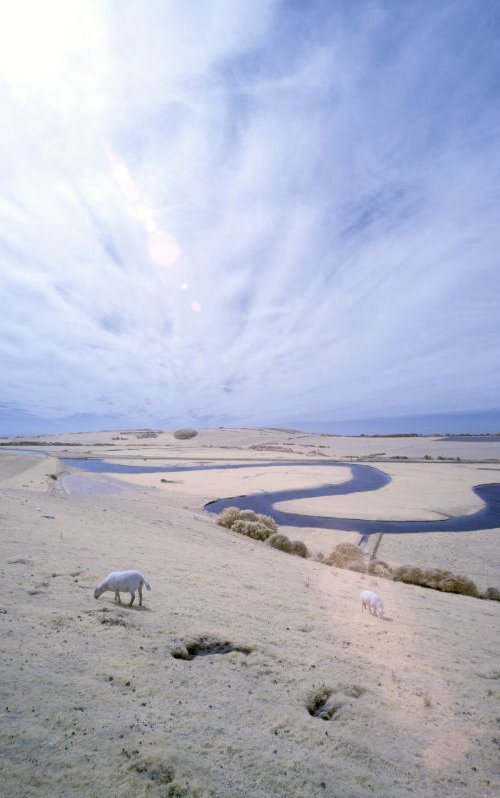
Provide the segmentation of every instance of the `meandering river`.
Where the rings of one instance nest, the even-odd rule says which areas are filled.
[[[275,505],[281,502],[297,499],[344,495],[351,493],[378,490],[391,482],[391,477],[376,467],[362,464],[351,464],[330,460],[315,462],[309,460],[249,462],[230,464],[225,463],[205,465],[165,466],[121,465],[94,459],[88,460],[64,459],[63,462],[74,467],[97,473],[177,473],[185,471],[227,470],[254,467],[282,467],[307,466],[320,469],[324,466],[345,468],[351,472],[351,478],[340,484],[324,484],[316,487],[250,494],[215,500],[205,505],[205,510],[216,514],[227,507],[236,505],[243,509],[252,509],[258,512],[272,515],[279,525],[297,527],[314,527],[327,529],[356,531],[365,536],[381,532],[392,533],[447,532],[476,531],[500,527],[500,484],[488,484],[475,486],[473,490],[486,505],[474,514],[453,517],[442,520],[424,521],[399,521],[313,516],[276,510]]]
[[[473,490],[486,505],[474,514],[452,517],[443,520],[417,521],[369,520],[365,519],[313,516],[275,509],[276,504],[290,500],[328,496],[337,496],[352,493],[378,490],[391,482],[391,477],[379,469],[365,464],[349,464],[332,460],[312,461],[308,460],[220,463],[205,465],[190,464],[185,466],[163,465],[159,466],[125,465],[92,458],[88,459],[60,458],[64,464],[87,472],[103,474],[178,473],[189,471],[228,470],[250,468],[261,468],[307,466],[312,468],[337,467],[350,471],[350,478],[339,484],[323,484],[315,487],[249,494],[215,500],[205,505],[205,511],[216,514],[227,507],[236,505],[241,508],[272,515],[279,525],[295,527],[313,527],[337,530],[356,531],[363,535],[381,533],[460,532],[486,530],[500,527],[500,483],[476,485]]]

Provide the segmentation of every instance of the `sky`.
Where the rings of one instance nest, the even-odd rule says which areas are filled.
[[[289,426],[326,428],[334,421],[482,415],[500,409],[500,6],[496,0],[357,0],[43,0],[0,1],[0,434],[129,427]]]

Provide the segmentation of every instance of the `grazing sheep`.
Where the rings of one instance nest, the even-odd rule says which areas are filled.
[[[375,615],[379,618],[384,618],[384,609],[382,599],[374,592],[365,589],[361,594],[362,611],[367,608],[371,615]]]
[[[129,606],[132,606],[135,598],[135,592],[138,591],[139,595],[139,605],[142,606],[142,586],[145,585],[147,590],[151,590],[150,585],[142,573],[135,570],[130,570],[126,571],[118,571],[110,573],[96,588],[94,594],[96,600],[104,591],[113,591],[115,594],[115,600],[121,603],[120,595],[120,591],[126,592],[130,592],[131,598]]]

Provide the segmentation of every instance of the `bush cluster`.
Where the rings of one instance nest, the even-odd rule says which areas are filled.
[[[458,593],[475,597],[479,597],[479,592],[474,582],[469,578],[441,569],[421,569],[417,567],[405,565],[395,569],[392,575],[393,580],[417,585],[444,592],[454,593]]]
[[[292,553],[297,556],[304,558],[309,558],[309,553],[308,549],[306,545],[303,541],[299,540],[293,540],[292,543]]]
[[[460,594],[483,599],[500,601],[500,590],[490,587],[481,594],[474,581],[465,576],[454,574],[450,571],[439,569],[423,569],[410,565],[406,565],[394,568],[384,561],[378,560],[367,561],[366,557],[362,550],[355,544],[343,542],[335,546],[329,556],[323,561],[330,565],[362,573],[368,573],[375,576],[444,592]]]
[[[234,529],[235,522],[257,523],[261,525],[267,530],[267,534],[264,539],[273,534],[277,533],[278,529],[274,519],[269,516],[263,514],[257,513],[252,510],[243,510],[236,506],[226,507],[217,517],[215,523],[229,529]]]
[[[236,506],[232,506],[226,508],[217,516],[216,521],[217,524],[226,528],[231,529],[232,525],[235,521],[239,519],[240,509]]]
[[[265,541],[270,535],[270,530],[263,524],[258,521],[246,520],[241,519],[234,522],[231,528],[233,531],[247,536],[256,540]]]
[[[198,432],[193,429],[179,429],[174,432],[173,435],[174,438],[183,440],[192,438],[197,436]]]
[[[314,559],[329,565],[361,573],[367,573],[374,576],[415,585],[444,592],[460,594],[483,599],[500,601],[500,590],[490,587],[481,594],[474,581],[464,576],[440,569],[423,569],[410,565],[401,566],[394,568],[382,560],[367,561],[366,555],[356,544],[344,542],[336,545],[327,558],[317,555]],[[310,556],[307,546],[300,540],[290,540],[286,535],[279,533],[276,523],[272,517],[249,510],[244,510],[236,506],[231,506],[222,511],[216,518],[216,524],[256,540],[265,541],[273,548],[305,558]]]
[[[257,540],[266,541],[273,547],[285,552],[302,557],[308,557],[309,553],[305,544],[299,540],[292,541],[285,535],[278,533],[278,527],[272,517],[249,510],[240,509],[236,506],[231,506],[222,511],[216,518],[217,524],[238,533]]]
[[[217,517],[216,523],[224,527],[256,539],[265,540],[271,535],[277,533],[277,526],[274,520],[269,516],[263,514],[257,513],[252,510],[244,510],[235,506],[231,506],[222,511]]]
[[[291,554],[305,558],[309,557],[309,552],[305,543],[300,540],[290,540],[286,535],[280,534],[275,534],[268,538],[268,544],[272,547]]]
[[[392,578],[393,570],[389,564],[383,561],[379,560],[373,560],[368,563],[367,570],[369,574],[380,577],[390,579]]]
[[[356,544],[344,542],[336,545],[330,554],[327,559],[327,563],[334,566],[351,570],[361,570],[366,572],[365,557],[362,551]]]
[[[268,541],[269,545],[275,548],[287,553],[291,553],[292,549],[292,545],[290,539],[286,535],[278,533],[273,535],[269,537]]]

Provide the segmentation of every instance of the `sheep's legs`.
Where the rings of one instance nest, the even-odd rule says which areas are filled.
[[[138,590],[139,596],[139,606],[142,606],[142,584],[139,584]]]
[[[115,593],[115,601],[118,601],[116,602],[121,603],[120,595],[118,590],[116,590]]]
[[[131,592],[131,599],[129,605],[131,608],[135,599],[135,592]]]

